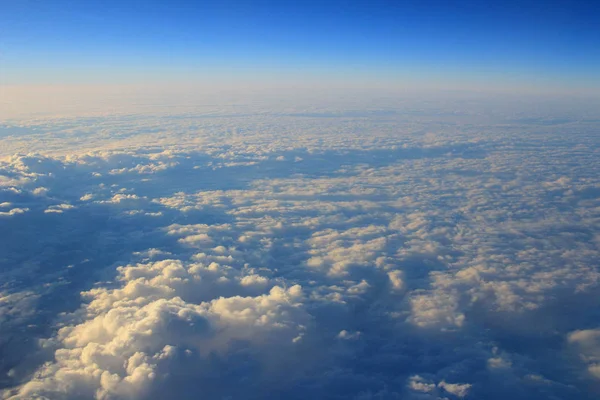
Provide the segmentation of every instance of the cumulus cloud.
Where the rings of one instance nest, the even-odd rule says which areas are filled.
[[[19,399],[263,398],[542,399],[596,399],[600,367],[599,301],[600,175],[594,123],[581,118],[568,136],[557,126],[514,125],[511,104],[492,114],[479,102],[467,104],[479,113],[438,112],[444,104],[388,104],[395,113],[340,111],[335,108],[246,111],[244,119],[222,112],[88,118],[20,121],[23,125],[56,134],[1,138],[5,158],[0,161],[0,226],[6,234],[0,242],[0,348],[3,397]]]
[[[38,371],[37,376],[19,390],[17,397],[60,397],[64,395],[104,398],[129,398],[150,397],[154,386],[169,384],[168,364],[181,353],[185,357],[194,357],[197,364],[193,379],[205,379],[213,373],[206,364],[225,363],[222,367],[235,368],[236,357],[232,354],[247,351],[247,356],[259,358],[263,368],[281,372],[288,364],[281,352],[291,352],[306,330],[310,321],[307,314],[301,310],[302,290],[299,285],[286,289],[276,286],[267,293],[256,297],[233,296],[195,304],[148,287],[135,284],[126,287],[118,293],[94,292],[87,294],[94,298],[85,311],[87,320],[80,324],[61,328],[52,344],[61,348],[55,352],[55,361]],[[226,394],[229,387],[212,389]],[[176,268],[171,268],[166,275],[176,274]]]
[[[408,383],[408,388],[413,392],[425,394],[423,398],[436,399],[443,399],[445,394],[451,395],[455,398],[464,398],[468,394],[471,384],[448,383],[442,380],[442,381],[436,384],[418,375],[414,375],[409,378]]]
[[[589,329],[585,330],[580,330],[572,332],[568,335],[568,342],[577,348],[579,356],[583,362],[587,365],[587,369],[590,375],[596,379],[600,379],[600,329]]]
[[[30,210],[27,208],[13,208],[8,211],[2,212],[0,212],[0,217],[5,216],[3,217],[7,217],[15,215],[22,214]]]

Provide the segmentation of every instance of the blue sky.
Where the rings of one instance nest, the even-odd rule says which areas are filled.
[[[0,0],[0,43],[1,83],[9,84],[100,83],[188,80],[235,77],[258,79],[303,77],[395,81],[470,81],[476,85],[500,85],[504,82],[581,87],[597,86],[600,80],[600,8],[597,1],[513,1],[495,2],[473,1],[310,1],[298,2],[250,1],[95,1],[54,0],[50,2],[33,0],[15,1]]]

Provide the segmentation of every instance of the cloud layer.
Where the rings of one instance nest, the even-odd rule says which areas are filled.
[[[396,103],[385,109],[293,109],[243,114],[94,117],[85,122],[73,119],[19,121],[22,128],[44,132],[4,137],[6,157],[0,164],[0,224],[2,228],[0,306],[0,372],[4,398],[96,399],[184,398],[472,399],[593,399],[600,393],[600,271],[600,159],[597,122],[568,114],[531,114],[525,122],[515,118],[511,106],[489,113],[479,104],[480,114],[448,108],[448,104],[402,107]]]

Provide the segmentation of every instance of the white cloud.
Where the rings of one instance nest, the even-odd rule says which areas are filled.
[[[587,365],[587,369],[590,375],[597,379],[600,379],[600,329],[588,329],[584,330],[580,330],[569,333],[568,338],[568,342],[577,347],[579,355],[582,361]]]
[[[418,375],[414,375],[409,378],[408,383],[408,387],[412,392],[423,393],[429,395],[424,398],[433,399],[443,399],[443,396],[449,394],[453,396],[453,398],[463,398],[467,396],[472,385],[470,384],[449,383],[443,380],[436,384],[429,380]]]
[[[522,109],[483,101],[460,104],[402,103],[388,100],[384,119],[358,104],[340,112],[339,106],[285,106],[261,111],[258,105],[243,106],[244,118],[224,106],[193,113],[92,117],[85,121],[67,118],[22,121],[22,125],[54,134],[0,139],[5,157],[0,163],[0,217],[4,235],[0,245],[0,305],[3,397],[9,398],[266,398],[387,398],[592,399],[595,395],[589,383],[600,376],[598,321],[600,212],[597,144],[592,122],[575,122],[571,136],[554,126],[508,125],[505,120]],[[454,111],[453,107],[465,107],[466,115]]]
[[[470,384],[466,384],[448,383],[442,380],[437,386],[443,388],[447,392],[452,394],[460,398],[465,397],[468,393],[472,385]]]
[[[30,210],[27,208],[14,208],[10,210],[5,212],[0,212],[0,217],[7,217],[25,213]]]

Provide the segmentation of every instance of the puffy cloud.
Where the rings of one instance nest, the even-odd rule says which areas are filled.
[[[360,332],[349,332],[345,330],[341,330],[337,337],[344,340],[355,340],[359,338],[361,334]]]
[[[103,398],[132,398],[151,397],[154,385],[167,385],[170,378],[166,365],[179,353],[198,358],[230,364],[236,361],[231,352],[240,352],[249,347],[253,350],[247,355],[261,359],[263,368],[285,369],[287,363],[281,352],[291,351],[305,332],[310,319],[302,309],[302,290],[298,285],[286,289],[276,286],[266,294],[255,297],[240,297],[220,298],[197,304],[187,302],[178,297],[164,298],[145,289],[124,290],[115,295],[119,298],[107,300],[108,293],[91,293],[95,298],[86,309],[88,320],[78,325],[66,326],[60,329],[54,345],[63,346],[55,352],[55,362],[40,368],[36,377],[21,388],[15,396],[27,398],[43,396],[51,397],[76,396]],[[203,362],[197,360],[198,364],[191,379],[199,379],[212,373]],[[226,394],[229,387],[212,389]]]
[[[464,114],[453,111],[444,115],[425,102],[381,105],[381,112],[291,106],[266,112],[247,107],[244,119],[219,108],[178,115],[91,117],[84,123],[77,119],[29,120],[21,124],[53,135],[1,138],[4,158],[0,163],[0,224],[5,235],[0,243],[0,349],[2,356],[0,385],[6,398],[283,398],[546,399],[596,399],[600,360],[598,338],[600,210],[597,140],[593,121],[572,123],[573,134],[566,135],[560,126],[510,123],[521,110],[504,103],[503,109],[470,101]]]
[[[408,388],[413,392],[426,394],[425,398],[434,399],[442,399],[444,395],[448,394],[453,396],[455,398],[463,398],[468,395],[471,384],[448,383],[443,380],[436,384],[418,375],[414,375],[409,378],[408,383]]]
[[[4,212],[0,212],[0,217],[6,217],[15,215],[22,214],[30,210],[27,208],[13,208],[8,211]]]
[[[600,379],[600,329],[588,329],[584,330],[580,330],[572,332],[568,335],[568,343],[578,348],[578,353],[582,361],[587,365],[587,369],[590,375],[596,379]]]

